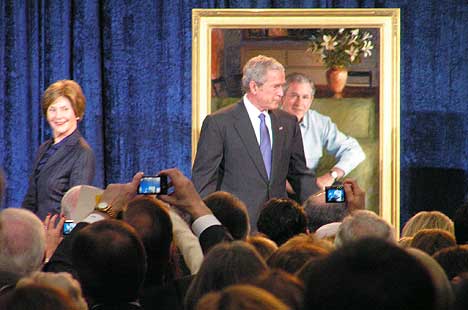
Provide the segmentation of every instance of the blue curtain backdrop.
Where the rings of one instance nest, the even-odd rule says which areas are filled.
[[[34,155],[38,147],[51,133],[40,111],[40,96],[48,85],[59,79],[74,79],[81,84],[87,98],[86,116],[80,125],[81,131],[93,148],[97,157],[96,185],[128,181],[137,170],[152,173],[168,167],[179,167],[185,174],[190,175],[191,158],[191,8],[401,8],[402,23],[401,36],[401,206],[402,222],[419,209],[441,209],[450,214],[466,193],[468,110],[468,2],[464,0],[420,1],[320,0],[310,1],[300,0],[164,1],[117,1],[66,0],[34,1],[0,0],[0,164],[4,169],[8,182],[4,206],[12,207],[19,206],[25,193]]]

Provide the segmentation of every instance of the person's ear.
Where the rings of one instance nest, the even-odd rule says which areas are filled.
[[[250,81],[249,83],[249,87],[250,93],[255,94],[256,94],[258,87],[257,83],[254,81]]]

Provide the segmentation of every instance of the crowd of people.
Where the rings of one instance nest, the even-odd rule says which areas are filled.
[[[309,200],[302,205],[288,198],[274,198],[266,202],[257,221],[257,232],[253,236],[246,205],[228,192],[216,192],[202,199],[192,182],[175,168],[159,172],[170,177],[174,191],[170,195],[148,196],[135,195],[142,173],[137,174],[128,184],[111,184],[97,196],[88,197],[79,193],[85,186],[73,188],[78,194],[76,199],[62,200],[62,213],[79,205],[92,211],[76,220],[77,224],[69,235],[61,235],[65,217],[48,215],[43,222],[28,209],[8,208],[0,211],[0,309],[280,309],[463,309],[468,301],[468,245],[464,245],[467,205],[460,208],[454,221],[438,211],[420,211],[404,225],[400,239],[396,239],[394,228],[375,213],[365,210],[365,194],[354,180],[345,180],[346,203],[333,203],[328,215],[323,209],[327,204]],[[309,214],[315,214],[315,222],[325,223],[320,227],[311,230]],[[331,224],[337,224],[321,235],[316,232]],[[96,201],[107,204],[108,209],[98,208]],[[343,209],[338,217],[335,208]],[[313,212],[316,207],[322,212]]]
[[[453,220],[438,211],[425,211],[415,214],[403,227],[400,239],[391,225],[365,205],[365,194],[356,180],[346,179],[346,175],[366,157],[356,140],[341,133],[330,119],[310,109],[315,92],[313,83],[301,74],[285,75],[284,67],[273,58],[258,56],[248,61],[244,69],[242,83],[245,94],[240,102],[210,115],[203,124],[191,180],[175,168],[160,171],[158,175],[168,177],[171,192],[154,195],[136,195],[143,173],[137,173],[129,183],[108,185],[104,190],[90,186],[94,172],[94,154],[78,131],[77,124],[84,116],[85,100],[79,85],[69,80],[55,82],[45,92],[41,106],[54,135],[39,148],[22,208],[6,208],[0,211],[0,309],[134,310],[138,309],[205,310],[242,310],[391,309],[460,310],[468,305],[468,203],[457,210]],[[318,176],[315,169],[324,148],[338,159],[328,173]],[[345,201],[326,202],[324,189],[340,179]],[[0,170],[0,203],[5,184]],[[62,229],[71,219],[75,227]]]

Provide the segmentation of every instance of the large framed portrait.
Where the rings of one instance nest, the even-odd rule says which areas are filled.
[[[316,95],[311,108],[330,117],[340,130],[358,140],[366,155],[366,159],[348,176],[356,179],[366,192],[367,208],[379,214],[399,231],[400,219],[399,207],[400,149],[399,133],[400,115],[400,9],[193,9],[192,17],[192,161],[195,157],[198,140],[203,120],[209,114],[227,105],[238,101],[242,96],[241,87],[242,67],[249,58],[261,54],[275,58],[284,65],[286,73],[298,72],[309,76],[316,84]],[[340,94],[333,93],[327,85],[327,67],[321,53],[314,49],[313,39],[333,31],[341,32],[364,33],[371,39],[372,50],[361,61],[349,65],[346,86]],[[326,170],[334,161],[325,157],[320,164]]]

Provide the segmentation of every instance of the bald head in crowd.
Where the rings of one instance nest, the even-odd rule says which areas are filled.
[[[41,268],[44,258],[46,245],[45,236],[45,231],[42,223],[37,216],[27,209],[8,208],[0,211],[0,272],[7,272],[13,276],[23,277]]]
[[[348,216],[344,219],[339,228],[335,240],[335,246],[338,248],[355,241],[365,238],[370,237],[382,239],[391,242],[396,242],[393,228],[384,220],[371,211],[365,210],[359,210]]]

